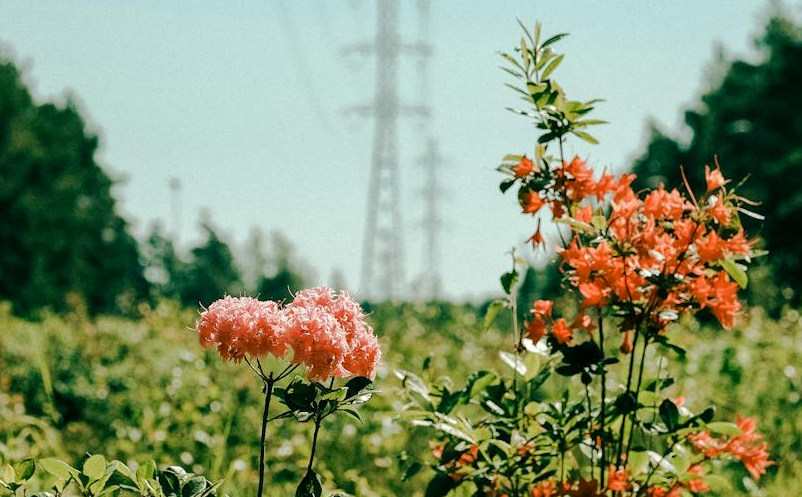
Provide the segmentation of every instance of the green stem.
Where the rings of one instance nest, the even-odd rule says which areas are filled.
[[[640,390],[641,389],[644,367],[646,360],[647,348],[649,344],[648,336],[645,336],[643,346],[643,352],[642,352],[635,394],[636,399],[638,399]],[[627,459],[629,454],[632,442],[636,420],[637,408],[631,413],[631,427],[629,435],[625,454]]]
[[[601,487],[604,488],[604,483],[606,464],[606,434],[605,430],[606,410],[606,366],[602,364],[601,379],[600,419],[601,439],[601,450],[600,473],[600,479]],[[602,363],[604,360],[605,351],[604,344],[603,320],[600,312],[598,319],[599,339],[599,345],[602,356]]]
[[[319,430],[321,425],[322,417],[319,413],[315,420],[315,428],[313,434],[310,457],[307,468],[307,474],[311,473],[314,458],[315,454]]]
[[[269,409],[274,384],[272,371],[265,382],[265,402],[261,427],[260,451],[259,468],[259,475],[257,497],[261,497],[263,492],[264,483],[265,461],[265,455],[266,433]]]
[[[596,448],[595,439],[593,435],[594,432],[593,427],[592,404],[591,400],[590,393],[589,385],[585,385],[585,391],[587,404],[588,418],[589,428],[591,456],[591,479],[595,472],[596,461],[595,460],[595,450]]]
[[[631,351],[626,388],[626,393],[629,394],[631,393],[632,378],[634,369],[635,355],[640,334],[639,329],[635,328],[635,335],[632,352]],[[620,459],[624,446],[624,436],[627,417],[623,415],[620,428],[618,443],[615,461],[612,461],[617,468],[620,463]]]

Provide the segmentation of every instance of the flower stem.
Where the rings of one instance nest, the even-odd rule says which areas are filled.
[[[272,371],[265,381],[265,402],[262,420],[261,429],[260,454],[259,465],[259,479],[258,484],[257,497],[261,497],[262,495],[264,484],[265,460],[265,453],[266,433],[269,409],[274,383]]]
[[[600,414],[601,446],[600,475],[601,488],[604,488],[604,474],[606,463],[606,436],[605,429],[606,407],[606,365],[602,364],[601,379],[600,377],[601,385]],[[599,344],[603,362],[605,353],[604,344],[603,320],[600,311],[598,320],[599,338]]]
[[[632,352],[631,351],[626,388],[627,396],[631,393],[632,380],[637,346],[640,334],[641,334],[639,328],[635,328],[635,335]],[[624,439],[627,416],[625,414],[622,418],[619,434],[618,446],[615,461],[610,461],[615,464],[616,469],[621,462],[620,460],[624,446]]]
[[[647,348],[649,344],[649,337],[645,335],[644,339],[643,348],[636,387],[635,393],[636,399],[639,398],[639,393],[641,388],[645,361],[647,352]],[[632,442],[636,420],[637,408],[632,412],[631,419],[631,426],[628,440],[625,453],[627,460],[629,454]]]
[[[311,473],[317,442],[318,434],[321,424],[322,417],[319,414],[315,419],[315,428],[313,434],[313,439],[312,441],[310,457],[307,468],[307,474]]]

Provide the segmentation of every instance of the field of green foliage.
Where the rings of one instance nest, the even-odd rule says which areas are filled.
[[[223,363],[214,353],[202,350],[192,329],[197,313],[164,303],[135,320],[116,317],[89,319],[76,313],[47,317],[36,323],[13,317],[5,304],[0,309],[0,463],[27,457],[60,457],[77,462],[86,450],[134,464],[154,458],[159,465],[178,464],[213,480],[225,478],[223,491],[231,495],[251,494],[255,485],[261,393],[253,374],[243,364]],[[336,417],[323,428],[320,468],[326,482],[335,482],[342,491],[359,496],[423,496],[423,473],[405,481],[406,454],[430,452],[427,433],[398,419],[403,403],[396,369],[420,371],[425,360],[429,366],[425,374],[435,378],[446,373],[459,384],[469,371],[485,365],[500,366],[497,353],[507,336],[503,317],[487,331],[483,326],[483,309],[468,305],[440,304],[377,305],[369,316],[382,342],[385,360],[376,381],[377,396],[362,408],[364,425],[349,417]],[[779,319],[770,319],[758,308],[733,332],[694,327],[693,322],[680,329],[678,343],[692,346],[686,359],[668,354],[661,363],[681,374],[673,393],[695,408],[706,398],[720,406],[718,417],[728,419],[739,413],[759,416],[777,466],[770,468],[758,491],[744,470],[734,467],[726,469],[735,490],[730,495],[794,496],[802,494],[802,485],[795,476],[802,472],[802,398],[802,317],[797,310],[786,310]],[[278,426],[268,445],[268,466],[275,495],[291,495],[308,457],[307,424],[287,423]]]

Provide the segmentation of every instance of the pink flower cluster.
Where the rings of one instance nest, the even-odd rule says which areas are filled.
[[[361,307],[346,291],[336,293],[330,288],[321,286],[299,292],[291,303],[283,307],[273,301],[261,301],[248,297],[225,297],[214,302],[201,315],[196,325],[201,345],[205,347],[216,346],[223,359],[239,361],[248,356],[256,358],[269,354],[282,359],[290,348],[293,352],[290,363],[307,365],[309,380],[323,380],[334,377],[363,376],[373,379],[381,357],[378,341],[371,327],[367,324]]]

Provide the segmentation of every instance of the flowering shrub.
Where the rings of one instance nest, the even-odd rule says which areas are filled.
[[[662,357],[655,363],[656,350],[684,355],[685,351],[671,341],[671,326],[700,312],[712,314],[724,328],[732,328],[741,308],[736,292],[748,283],[744,265],[758,255],[741,227],[739,215],[758,216],[746,208],[753,203],[739,196],[718,167],[705,169],[706,191],[695,194],[690,188],[639,192],[632,190],[633,175],[595,174],[580,157],[566,158],[562,147],[569,135],[595,144],[587,129],[605,122],[587,118],[595,102],[570,101],[552,76],[563,58],[551,48],[564,34],[542,40],[539,25],[522,39],[516,55],[502,54],[511,66],[504,68],[522,83],[512,87],[531,108],[513,111],[532,119],[539,134],[533,155],[507,155],[498,169],[507,177],[500,186],[503,193],[515,188],[523,214],[537,216],[535,233],[528,239],[536,250],[548,243],[541,229],[541,217],[547,210],[558,225],[559,255],[565,291],[575,302],[558,317],[552,301],[534,301],[528,319],[519,324],[516,293],[518,260],[513,253],[513,268],[500,279],[508,298],[491,304],[486,320],[489,324],[504,307],[512,312],[513,349],[499,353],[512,370],[510,375],[488,370],[476,371],[462,388],[455,389],[450,379],[441,379],[430,385],[412,373],[400,372],[409,400],[405,415],[417,425],[435,428],[438,440],[432,448],[434,474],[426,490],[426,497],[444,496],[459,486],[469,486],[475,496],[678,496],[720,490],[727,484],[715,471],[723,460],[739,460],[756,479],[772,464],[753,418],[739,418],[736,423],[714,422],[714,407],[694,414],[680,398],[668,398],[663,391],[675,381],[663,372]],[[544,401],[540,388],[553,373],[567,378],[569,387],[559,400]],[[410,465],[410,474],[420,469],[421,463]]]
[[[372,394],[372,381],[381,358],[378,341],[358,304],[345,292],[335,293],[326,286],[300,291],[288,305],[246,297],[225,297],[212,303],[201,315],[196,326],[201,344],[206,347],[216,347],[223,360],[244,361],[263,382],[265,398],[261,430],[259,473],[257,497],[261,496],[264,487],[265,445],[269,420],[292,418],[300,422],[312,421],[314,425],[310,456],[306,474],[298,486],[296,497],[320,496],[323,488],[318,476],[312,468],[322,420],[339,411],[361,419],[354,407],[369,400]],[[282,360],[291,349],[292,355],[286,366],[279,372],[265,371],[261,360],[266,354]],[[287,378],[301,365],[306,366],[308,382],[297,376],[285,387],[276,389],[276,384]],[[273,418],[269,417],[270,402],[274,394],[287,410]],[[334,387],[335,378],[350,378],[340,387]]]

